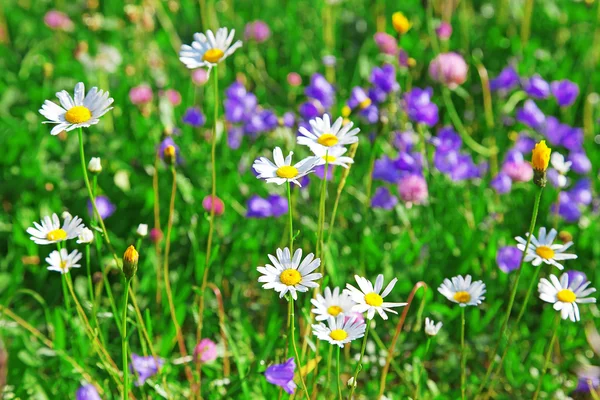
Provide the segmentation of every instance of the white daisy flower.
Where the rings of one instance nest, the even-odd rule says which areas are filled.
[[[443,325],[442,321],[437,323],[437,324],[432,320],[431,320],[427,317],[426,316],[425,323],[425,327],[424,329],[426,334],[430,336],[436,336]]]
[[[321,260],[310,253],[302,261],[302,250],[297,248],[292,259],[289,247],[282,250],[277,248],[276,257],[269,254],[268,256],[272,263],[256,268],[262,275],[257,281],[264,283],[263,288],[268,289],[272,289],[280,293],[280,298],[282,298],[289,292],[295,301],[297,298],[297,292],[306,292],[311,288],[319,287],[315,281],[321,278],[322,274],[312,272],[320,266]]]
[[[468,305],[477,306],[486,298],[483,296],[486,292],[486,285],[480,280],[472,283],[472,276],[468,275],[465,277],[459,276],[453,277],[451,281],[448,279],[444,279],[443,283],[438,289],[439,292],[452,302],[458,303],[461,307],[465,307]]]
[[[72,217],[68,214],[64,219],[64,221],[61,227],[59,218],[55,212],[51,217],[47,216],[42,219],[41,225],[36,222],[33,222],[34,226],[27,229],[27,233],[31,235],[30,239],[39,245],[51,244],[78,237],[84,227],[82,219],[76,216]]]
[[[354,162],[352,158],[342,155],[346,153],[347,148],[341,146],[337,146],[329,148],[321,146],[312,148],[313,153],[318,157],[319,161],[317,165],[324,165],[327,163],[330,165],[338,165],[348,169],[348,164],[352,164]]]
[[[228,28],[221,28],[217,30],[216,37],[210,29],[205,34],[201,33],[194,33],[194,40],[191,45],[182,45],[180,50],[179,57],[180,61],[183,62],[188,69],[194,69],[207,66],[209,74],[212,68],[229,56],[233,54],[235,50],[242,46],[242,42],[239,40],[232,44],[234,38],[235,30],[233,29],[228,33]]]
[[[258,174],[257,178],[264,179],[269,183],[273,182],[280,185],[286,182],[292,182],[301,187],[299,179],[311,172],[313,172],[315,167],[318,163],[318,157],[309,157],[300,161],[292,166],[292,159],[293,151],[284,159],[281,148],[277,147],[273,150],[274,163],[265,157],[261,157],[254,161],[253,168]]]
[[[82,266],[76,263],[82,258],[82,254],[76,250],[73,251],[69,254],[67,250],[63,248],[60,251],[56,250],[50,253],[46,260],[49,265],[47,269],[51,271],[57,271],[63,274],[68,273],[71,268],[78,268]]]
[[[49,120],[42,123],[57,124],[51,131],[51,135],[56,135],[63,131],[70,131],[82,127],[87,127],[99,123],[99,118],[113,108],[109,106],[115,101],[109,97],[109,93],[94,87],[85,95],[84,83],[80,82],[75,86],[73,98],[66,90],[56,93],[60,102],[60,106],[46,99],[39,112]]]
[[[94,235],[92,231],[86,227],[84,228],[83,228],[78,236],[77,244],[87,244],[91,243],[94,239]]]
[[[372,320],[376,311],[386,321],[387,317],[386,311],[396,314],[398,313],[390,308],[395,307],[399,307],[404,306],[408,303],[394,303],[384,302],[383,299],[390,293],[397,281],[397,277],[393,279],[381,293],[383,287],[384,279],[383,275],[379,274],[376,279],[375,286],[368,279],[355,275],[355,279],[360,289],[358,289],[349,284],[346,285],[346,290],[350,295],[353,301],[357,303],[352,309],[352,311],[362,313],[367,312],[367,319]]]
[[[554,275],[550,275],[550,280],[542,278],[538,285],[538,290],[540,295],[540,299],[554,305],[553,307],[556,311],[560,311],[562,319],[569,319],[574,322],[580,320],[580,315],[577,303],[595,303],[597,299],[590,297],[586,297],[597,290],[594,288],[588,288],[590,281],[583,282],[584,277],[580,275],[575,276],[570,282],[567,272],[561,275],[560,280]]]
[[[318,117],[309,121],[312,131],[308,131],[305,127],[299,127],[299,133],[303,136],[298,136],[297,143],[302,145],[306,145],[314,152],[316,148],[322,147],[327,148],[331,148],[335,146],[343,146],[354,143],[358,141],[357,133],[361,130],[358,128],[352,129],[354,123],[348,122],[343,126],[343,118],[339,117],[332,126],[329,114],[324,114],[322,119]]]
[[[345,344],[364,336],[366,327],[365,322],[358,319],[346,318],[340,314],[336,317],[329,317],[327,325],[323,323],[312,325],[314,335],[320,340],[326,341],[333,345],[337,345],[342,348],[343,348]]]
[[[527,250],[524,262],[531,262],[533,266],[539,266],[543,262],[547,264],[555,266],[562,271],[564,267],[559,261],[572,259],[576,259],[578,255],[564,253],[567,249],[573,245],[572,241],[565,244],[552,244],[557,235],[557,231],[553,229],[546,235],[546,227],[540,227],[538,238],[531,236],[531,242]],[[527,241],[521,237],[514,238],[518,242],[517,249],[524,251]],[[530,234],[526,232],[526,237]]]
[[[340,315],[347,316],[352,313],[352,308],[355,304],[348,292],[340,292],[340,288],[336,287],[332,290],[328,287],[324,289],[324,295],[318,294],[315,299],[311,299],[311,303],[316,307],[311,310],[316,316],[316,321],[323,321],[327,320],[331,317],[336,317]]]

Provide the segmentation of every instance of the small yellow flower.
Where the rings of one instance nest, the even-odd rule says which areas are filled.
[[[346,118],[351,114],[351,110],[349,106],[346,105],[342,107],[341,113],[342,117]]]
[[[130,245],[125,252],[123,256],[123,272],[126,278],[130,279],[136,274],[138,265],[139,258],[139,254],[133,245]]]
[[[392,16],[392,23],[394,28],[399,34],[403,34],[407,33],[410,29],[412,25],[411,23],[402,12],[395,12]]]
[[[550,159],[551,150],[546,144],[545,140],[543,140],[538,143],[535,146],[532,153],[532,163],[534,170],[541,171],[546,171],[548,167]]]

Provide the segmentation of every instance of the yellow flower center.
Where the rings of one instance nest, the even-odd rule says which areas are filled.
[[[224,56],[224,52],[221,50],[217,48],[212,48],[205,52],[204,57],[203,55],[203,60],[210,63],[216,63]]]
[[[331,147],[337,144],[339,140],[336,136],[328,133],[325,133],[318,138],[317,142],[322,145],[327,147]]]
[[[534,169],[540,171],[546,171],[550,160],[551,149],[547,146],[544,140],[543,140],[538,143],[535,146],[532,153],[532,164]]]
[[[360,102],[359,104],[359,108],[361,109],[365,109],[370,106],[372,102],[370,98],[366,98],[366,99]]]
[[[346,105],[342,107],[341,113],[342,117],[348,117],[351,113],[351,108],[348,106]]]
[[[90,110],[84,106],[74,106],[67,111],[65,115],[65,119],[70,123],[75,124],[83,123],[91,119],[92,115]]]
[[[173,145],[169,145],[165,147],[164,152],[164,156],[168,158],[174,158],[176,154],[176,150],[174,146]]]
[[[379,295],[373,292],[368,294],[364,297],[366,304],[376,307],[380,306],[383,302],[383,298]]]
[[[280,275],[280,282],[288,286],[293,286],[301,282],[302,278],[301,274],[296,270],[294,269],[288,269],[283,271]]]
[[[336,305],[335,305],[328,307],[327,312],[332,316],[337,316],[343,311],[342,308]]]
[[[67,261],[61,261],[60,266],[61,269],[65,270],[67,266]]]
[[[540,246],[536,248],[536,254],[543,258],[548,260],[553,258],[555,254],[554,250],[547,246]]]
[[[327,155],[323,156],[322,155],[322,159],[325,161],[330,163],[335,161],[336,159],[336,157]]]
[[[576,296],[574,292],[572,290],[568,289],[563,289],[557,293],[557,299],[562,302],[568,303],[572,303],[576,301]]]
[[[46,236],[47,240],[54,241],[59,241],[64,240],[68,237],[66,231],[61,228],[48,232]]]
[[[294,178],[298,175],[298,171],[295,167],[291,166],[283,166],[279,168],[278,168],[276,172],[276,175],[281,178],[290,179]]]
[[[459,291],[454,294],[454,298],[457,302],[462,303],[467,303],[470,301],[471,297],[469,293],[465,291]]]
[[[330,336],[333,340],[337,341],[341,341],[347,338],[348,336],[347,332],[341,329],[338,329],[331,331]]]

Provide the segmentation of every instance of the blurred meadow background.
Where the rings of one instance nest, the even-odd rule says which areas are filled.
[[[573,164],[565,175],[550,166],[534,233],[541,227],[558,229],[557,243],[574,241],[569,250],[579,258],[563,262],[566,270],[582,271],[595,287],[599,281],[600,236],[598,187],[600,100],[600,2],[561,0],[335,1],[131,0],[79,1],[3,0],[0,5],[0,201],[0,388],[5,399],[87,399],[79,388],[91,383],[102,399],[122,399],[121,328],[125,289],[120,260],[115,261],[92,214],[82,173],[77,129],[53,136],[38,109],[63,89],[70,93],[78,82],[110,92],[114,108],[83,132],[86,159],[100,156],[102,171],[94,175],[96,202],[119,258],[133,244],[140,256],[127,313],[129,353],[148,357],[151,371],[143,385],[131,385],[129,399],[273,399],[290,396],[264,378],[267,367],[287,361],[288,303],[258,282],[257,267],[269,263],[268,254],[289,245],[287,188],[257,179],[252,163],[278,146],[297,161],[311,155],[309,148],[297,144],[298,128],[317,116],[348,117],[360,131],[352,168],[333,167],[324,204],[324,240],[320,250],[325,269],[320,288],[355,285],[354,276],[398,278],[388,301],[411,303],[386,319],[373,318],[353,398],[423,399],[531,399],[541,381],[540,399],[599,398],[600,364],[599,310],[594,303],[581,305],[581,322],[561,321],[545,377],[541,378],[557,312],[534,291],[519,323],[515,322],[531,281],[561,273],[553,265],[524,263],[508,328],[515,335],[500,364],[505,341],[494,355],[521,257],[514,238],[526,236],[538,191],[529,162],[534,143],[542,141]],[[363,339],[342,348],[338,380],[328,344],[312,335],[311,292],[297,294],[295,321],[303,375],[312,398],[336,399],[339,379],[343,398],[349,398]],[[79,215],[97,238],[92,246],[69,241],[70,248],[90,253],[90,280],[84,263],[70,272],[75,294],[92,328],[90,332],[56,271],[48,271],[46,259],[55,246],[37,246],[26,230],[46,215]],[[322,167],[291,190],[295,245],[307,254],[317,250],[323,171]],[[180,45],[192,43],[194,33],[221,27],[232,29],[243,44],[207,76],[205,69],[189,70],[179,59]],[[436,290],[445,278],[468,274],[487,285],[483,304],[463,310]],[[203,315],[199,311],[211,217],[211,141],[217,105],[218,109],[216,151],[217,197]],[[181,162],[172,169],[157,150],[164,138],[172,136]],[[466,314],[466,394],[461,392],[461,309]],[[437,336],[428,338],[424,331],[425,317],[444,323]],[[209,339],[215,357],[193,356],[200,339]],[[167,250],[173,307],[169,307],[163,273]],[[117,364],[110,372],[98,354],[97,340]],[[491,360],[502,366],[480,391]],[[305,398],[296,358],[296,398]],[[574,89],[551,84],[565,79],[578,86]],[[442,59],[431,69],[432,60],[451,51],[456,55]],[[363,88],[369,99],[363,104],[357,87]],[[182,329],[180,343],[171,313]],[[414,91],[431,87],[430,98]],[[142,379],[144,365],[129,380]],[[169,207],[175,175],[174,208]],[[152,353],[163,361],[156,369]],[[170,241],[164,237],[171,219]]]

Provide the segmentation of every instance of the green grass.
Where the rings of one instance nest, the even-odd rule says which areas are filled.
[[[9,1],[0,4],[0,25],[9,35],[0,44],[0,190],[0,303],[48,338],[46,344],[3,312],[0,336],[8,355],[6,399],[72,398],[85,377],[68,361],[70,356],[105,392],[104,398],[120,398],[114,381],[103,367],[76,313],[66,314],[59,274],[46,270],[44,259],[55,247],[34,245],[25,230],[42,216],[67,210],[90,226],[76,131],[54,138],[37,110],[60,89],[70,91],[78,81],[109,90],[115,107],[99,124],[84,131],[86,157],[101,156],[104,169],[98,177],[98,191],[117,205],[117,212],[105,221],[118,256],[138,240],[134,232],[140,222],[154,226],[152,177],[155,150],[163,131],[157,108],[158,89],[176,88],[184,98],[174,115],[182,135],[175,137],[186,163],[177,167],[177,188],[169,264],[174,303],[188,353],[195,347],[198,315],[196,296],[202,283],[209,219],[200,202],[211,191],[210,130],[215,100],[211,84],[195,88],[172,43],[190,43],[194,32],[205,30],[197,1],[151,1],[145,10],[154,26],[145,28],[128,20],[121,1],[103,1],[97,10],[88,9],[85,2]],[[405,301],[416,282],[424,281],[429,289],[418,292],[408,314],[387,379],[386,396],[394,400],[412,397],[428,339],[422,329],[426,315],[445,324],[431,345],[421,385],[421,398],[460,399],[460,311],[436,291],[444,278],[466,273],[487,283],[486,301],[479,307],[466,309],[467,359],[467,398],[474,398],[488,363],[488,352],[495,346],[513,280],[498,269],[495,259],[498,247],[511,244],[527,230],[536,191],[534,183],[517,184],[509,195],[497,197],[489,185],[490,173],[481,181],[456,183],[434,170],[429,178],[430,205],[386,211],[365,206],[370,154],[395,156],[389,132],[406,128],[395,114],[373,150],[366,136],[375,130],[363,124],[358,151],[341,199],[331,241],[325,255],[327,273],[321,287],[353,285],[355,273],[373,280],[378,273],[399,279],[389,301]],[[224,357],[202,367],[202,396],[207,399],[229,398],[274,399],[280,390],[266,382],[263,373],[270,364],[285,361],[287,303],[260,286],[256,269],[288,241],[287,219],[245,219],[246,200],[253,194],[285,193],[285,189],[256,179],[250,168],[253,160],[277,145],[303,158],[309,151],[295,144],[295,131],[279,129],[231,150],[222,134],[217,144],[218,194],[225,204],[225,215],[217,217],[209,280],[222,292],[225,314],[223,330],[229,347],[230,384],[215,386],[224,376]],[[452,122],[442,102],[441,89],[427,75],[427,65],[434,56],[422,2],[365,1],[349,0],[333,7],[334,48],[329,50],[323,36],[325,2],[280,1],[244,2],[205,0],[221,25],[234,29],[241,40],[245,23],[259,18],[269,23],[273,36],[264,44],[246,43],[219,70],[220,93],[239,77],[264,105],[280,115],[305,101],[301,88],[290,88],[285,79],[290,71],[300,72],[306,85],[312,72],[326,73],[320,57],[332,53],[337,57],[335,116],[355,85],[367,85],[370,69],[384,61],[373,41],[378,13],[382,15],[391,34],[390,14],[400,9],[413,21],[413,28],[400,42],[417,64],[410,72],[413,87],[433,86],[440,111],[440,125]],[[483,63],[493,77],[513,58],[522,76],[538,73],[548,80],[571,79],[582,89],[576,103],[563,114],[552,100],[539,103],[543,111],[577,127],[591,120],[584,146],[593,164],[592,185],[597,189],[598,156],[596,138],[599,106],[587,99],[600,85],[598,70],[598,2],[535,1],[531,38],[524,49],[519,38],[524,2],[493,1],[465,1],[452,17],[454,32],[448,48],[463,54],[470,65],[469,80],[463,85],[465,96],[452,95],[461,116],[476,141],[484,143],[495,137],[502,157],[511,145],[510,133],[517,128],[501,124],[501,99],[493,95],[494,127],[486,127],[477,61]],[[156,303],[156,274],[163,274],[152,243],[144,238],[134,290],[156,352],[167,361],[160,374],[142,387],[131,389],[136,398],[162,398],[166,390],[173,399],[191,398],[164,291],[161,304]],[[541,370],[555,312],[534,293],[520,326],[508,325],[518,332],[495,385],[497,399],[531,399]],[[582,322],[564,321],[542,390],[548,396],[571,392],[577,383],[576,368],[584,363],[598,364],[593,338],[598,311],[594,305],[581,306]],[[600,250],[598,216],[587,209],[580,224],[559,223],[559,229],[572,233],[578,259],[566,263],[568,269],[580,269],[597,285]],[[387,322],[375,317],[376,340],[369,344],[356,395],[371,399],[378,395],[382,352],[390,343],[400,317],[393,315]],[[316,179],[303,191],[294,190],[295,247],[315,252],[320,182]],[[73,54],[83,42],[93,54],[102,42],[118,48],[124,61],[114,74],[86,70]],[[108,352],[121,369],[121,340],[106,293],[102,291],[96,318]],[[336,398],[335,378],[327,379],[327,344],[321,342],[319,376],[307,375],[309,389],[316,378],[320,399]],[[203,336],[222,343],[216,297],[207,289]],[[170,169],[159,163],[160,225],[166,230],[171,183]],[[45,12],[53,8],[67,12],[76,25],[72,33],[52,31],[42,23]],[[147,116],[129,101],[129,89],[147,81],[156,95]],[[129,312],[129,350],[138,354],[150,354],[132,308]],[[92,320],[85,267],[72,271],[75,292]],[[208,119],[205,127],[197,130],[179,122],[187,106],[199,105]],[[352,375],[360,348],[360,339],[341,352],[343,384]],[[558,193],[549,185],[542,198],[537,226],[551,226],[555,221],[549,210]],[[301,294],[296,304],[297,337],[301,337],[310,318],[309,294]],[[123,279],[116,269],[108,277],[119,315],[122,311]],[[105,245],[98,251],[92,247],[92,274],[111,264],[112,256]],[[513,313],[518,311],[535,270],[525,264]],[[329,222],[341,169],[328,187],[325,219]],[[105,20],[97,30],[85,24],[93,16]],[[511,4],[505,17],[498,13],[499,4]],[[545,265],[539,276],[559,272]],[[164,20],[169,19],[177,36],[170,34]],[[209,16],[209,27],[217,27],[217,19]],[[296,398],[303,398],[299,379]],[[407,78],[398,77],[404,92]],[[72,241],[68,248],[84,248]]]

